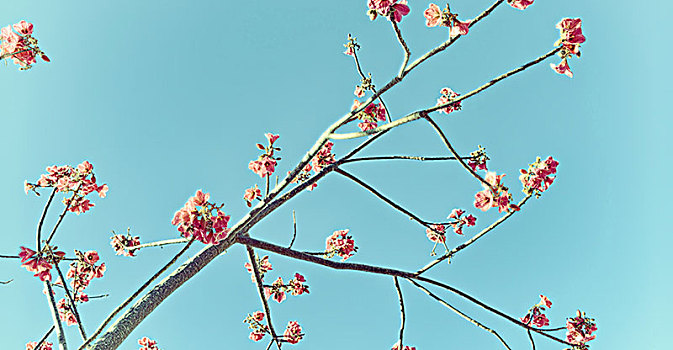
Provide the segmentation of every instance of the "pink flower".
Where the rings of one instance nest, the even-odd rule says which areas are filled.
[[[365,95],[365,91],[359,84],[355,89],[354,94],[359,98],[363,97]]]
[[[510,5],[515,8],[522,10],[526,9],[526,8],[534,2],[534,0],[507,0]]]
[[[432,3],[428,6],[430,7],[424,11],[424,16],[426,19],[426,26],[429,27],[434,27],[440,25],[442,20],[442,12],[436,4]]]
[[[227,227],[230,216],[226,215],[221,211],[212,203],[208,202],[209,194],[205,194],[199,189],[193,198],[192,196],[183,207],[175,213],[172,224],[178,227],[178,231],[186,238],[194,237],[205,244],[216,244],[227,236],[229,231]]]
[[[552,64],[554,63],[550,63],[550,67],[560,74],[564,74],[571,78],[573,77],[573,75],[572,71],[571,71],[566,58],[565,58],[557,65]]]
[[[243,197],[246,202],[247,206],[250,207],[252,206],[252,202],[256,199],[261,198],[261,190],[255,184],[255,186],[245,190],[244,196]]]
[[[279,135],[275,135],[271,133],[266,133],[265,135],[270,145],[273,145],[276,140],[280,137]]]
[[[546,191],[556,178],[551,176],[552,175],[556,174],[556,169],[559,163],[550,156],[545,161],[541,161],[539,156],[534,163],[530,164],[528,170],[521,169],[519,178],[524,187],[523,192],[530,195],[534,194],[539,197],[542,192]]]
[[[453,209],[449,216],[446,218],[452,219],[456,219],[461,218],[459,217],[465,213],[465,211],[464,210],[458,209]]]
[[[263,280],[265,274],[269,271],[273,269],[268,256],[264,256],[261,260],[257,258],[257,265],[259,270],[260,276]],[[243,265],[249,271],[247,272],[251,273],[251,278],[254,283],[255,279],[255,278],[252,265],[248,262]]]
[[[264,313],[260,311],[257,311],[252,314],[253,319],[259,322],[263,321],[265,317],[265,315]]]
[[[597,328],[593,318],[587,318],[584,312],[577,310],[577,316],[573,318],[568,318],[566,324],[567,331],[566,338],[569,343],[576,345],[585,346],[585,343],[596,338],[596,336],[591,334],[598,329]]]
[[[394,21],[399,22],[402,20],[402,17],[408,15],[410,11],[410,9],[407,4],[406,0],[401,0],[400,3],[395,4],[392,6],[393,12],[393,17]]]
[[[545,296],[544,295],[540,295],[541,300],[539,304],[539,305],[544,306],[545,306],[548,308],[550,308],[552,306],[552,302]]]
[[[33,24],[25,21],[26,20],[23,20],[13,25],[14,30],[15,30],[20,34],[25,36],[26,35],[31,35],[33,31]]]
[[[296,296],[300,295],[304,293],[309,293],[309,287],[303,283],[306,282],[305,277],[298,273],[296,273],[295,278],[288,281],[289,288],[292,295]]]
[[[437,102],[436,106],[444,105],[448,103],[460,95],[449,88],[446,87],[440,90],[441,95]],[[440,109],[439,111],[448,114],[461,109],[461,101],[453,103],[449,105]]]
[[[128,248],[140,245],[139,236],[132,237],[130,233],[126,236],[119,234],[115,234],[109,238],[111,239],[110,243],[115,251],[116,255],[122,255],[131,257],[135,255],[136,250],[128,250]]]
[[[435,243],[444,243],[446,239],[445,232],[445,226],[441,224],[437,224],[439,225],[431,225],[431,228],[426,228],[426,234],[429,240]]]
[[[474,203],[475,207],[483,211],[486,211],[492,207],[494,203],[494,199],[492,191],[489,189],[485,189],[479,192],[475,195],[475,199]]]
[[[458,20],[453,20],[453,25],[450,30],[450,35],[452,38],[457,36],[460,35],[464,35],[468,34],[469,30],[469,27],[471,23],[471,20],[466,21],[462,22]]]
[[[52,348],[53,344],[50,342],[43,342],[39,349],[34,348],[37,346],[38,342],[34,342],[34,341],[26,344],[26,350],[52,350]]]
[[[254,330],[254,331],[250,333],[249,338],[250,339],[256,342],[257,341],[261,340],[266,334],[266,333],[259,330]]]
[[[408,6],[406,0],[401,0],[398,4],[398,0],[368,0],[368,4],[369,10],[368,14],[371,20],[376,19],[378,15],[386,16],[390,16],[392,20],[396,22],[400,22],[403,16],[407,15],[410,11]]]
[[[257,160],[249,162],[249,169],[263,178],[271,175],[275,171],[275,167],[277,163],[276,160],[271,158],[267,155],[263,155]]]
[[[416,347],[408,346],[405,345],[403,348],[403,350],[416,350]],[[394,344],[391,350],[399,350],[399,340],[398,342]]]
[[[157,342],[146,337],[144,337],[138,340],[138,344],[142,347],[138,350],[160,350],[157,346]]]
[[[284,286],[282,278],[278,277],[277,281],[274,281],[271,287],[264,287],[264,293],[267,300],[273,295],[273,299],[277,301],[278,303],[282,303],[286,298],[285,292],[283,290],[283,286]]]
[[[286,329],[283,335],[285,339],[284,340],[292,344],[296,344],[303,338],[304,334],[302,334],[302,329],[300,325],[295,321],[290,321],[288,324]]]
[[[334,232],[331,236],[327,238],[326,242],[325,255],[328,257],[332,257],[335,255],[341,256],[343,262],[355,254],[354,253],[359,249],[355,246],[355,243],[351,236],[348,235],[349,229],[339,230]]]

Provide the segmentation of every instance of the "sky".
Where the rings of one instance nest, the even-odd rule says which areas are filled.
[[[91,333],[107,315],[181,248],[175,245],[143,250],[134,258],[116,256],[108,243],[111,232],[130,231],[146,242],[180,237],[170,219],[196,190],[204,189],[236,223],[249,210],[242,198],[245,189],[264,182],[247,167],[267,131],[280,135],[281,158],[276,174],[287,173],[330,124],[349,111],[359,79],[352,59],[342,53],[348,33],[358,38],[362,68],[380,88],[397,72],[403,55],[388,21],[367,19],[365,1],[319,2],[123,1],[8,2],[0,6],[0,26],[26,20],[35,24],[34,34],[52,63],[39,62],[30,71],[19,71],[14,64],[0,65],[0,100],[3,106],[0,140],[2,214],[5,234],[0,236],[0,254],[17,254],[20,246],[34,247],[35,229],[47,196],[24,195],[23,180],[36,181],[48,166],[91,162],[99,182],[110,186],[107,198],[94,198],[95,207],[84,215],[67,215],[54,241],[62,251],[97,250],[108,268],[104,277],[89,286],[89,295],[110,294],[79,307],[86,330]],[[462,290],[514,317],[521,317],[544,293],[554,304],[547,314],[553,326],[561,326],[578,308],[597,320],[598,330],[591,349],[666,349],[672,290],[669,223],[671,187],[659,178],[670,173],[671,123],[666,102],[671,94],[665,16],[673,10],[669,2],[653,1],[638,7],[627,1],[536,1],[525,12],[503,5],[442,54],[427,61],[383,97],[394,118],[434,105],[443,86],[464,94],[495,77],[551,50],[559,35],[555,25],[563,17],[581,17],[586,38],[581,58],[570,59],[575,78],[559,75],[548,67],[559,59],[554,57],[463,102],[463,109],[450,115],[432,114],[461,155],[483,146],[488,150],[490,169],[502,174],[516,201],[523,197],[517,174],[537,157],[552,156],[560,162],[557,180],[540,199],[531,199],[520,213],[428,275]],[[336,173],[322,179],[315,191],[302,193],[254,227],[251,236],[285,246],[292,239],[292,210],[297,218],[296,250],[320,251],[331,232],[348,228],[360,250],[350,261],[414,271],[432,259],[424,229]],[[289,320],[299,321],[306,335],[296,349],[389,349],[397,340],[401,320],[392,277],[333,270],[269,253],[273,269],[268,278],[290,279],[297,271],[306,277],[311,293],[271,304],[275,327],[282,331]],[[135,329],[120,349],[138,349],[137,340],[145,335],[158,341],[160,349],[262,349],[267,345],[250,341],[244,317],[262,307],[244,264],[247,260],[244,247],[234,246],[172,295]],[[455,207],[477,216],[477,226],[447,237],[449,247],[462,243],[500,217],[495,209],[482,213],[471,204],[481,186],[456,163],[394,162],[353,163],[343,167],[426,220],[442,221]],[[503,348],[496,338],[455,315],[406,281],[401,281],[407,314],[405,343],[420,350]],[[38,340],[52,324],[41,283],[14,260],[0,259],[0,280],[14,282],[0,286],[2,349],[23,349],[27,342]],[[428,125],[418,120],[391,131],[361,154],[446,156],[445,148]],[[415,59],[447,38],[446,29],[425,27],[423,13],[429,2],[410,0],[411,12],[399,25]],[[497,331],[514,350],[531,347],[524,331],[446,291],[430,288],[448,302]],[[464,19],[473,18],[491,4],[491,0],[455,0],[450,7]],[[335,142],[334,154],[344,155],[361,140]],[[47,228],[54,224],[63,204],[56,202],[46,219]],[[562,345],[537,337],[537,349],[563,349]],[[65,332],[71,348],[81,343],[75,326]],[[191,256],[202,248],[196,244],[186,253]]]

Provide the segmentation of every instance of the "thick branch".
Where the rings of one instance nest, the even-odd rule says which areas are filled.
[[[65,276],[63,275],[58,263],[55,263],[54,266],[60,278],[67,297],[69,303],[72,308],[73,313],[77,321],[77,323],[83,342],[87,339],[86,333],[76,306],[76,302],[73,295],[71,294],[66,282]],[[35,348],[38,349],[40,348]]]
[[[54,294],[50,280],[44,281],[45,287],[47,291],[47,297],[49,304],[55,329],[56,329],[59,346],[59,350],[67,350],[67,345],[66,340],[63,329],[56,303],[54,298]]]

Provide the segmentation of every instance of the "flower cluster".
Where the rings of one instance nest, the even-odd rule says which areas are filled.
[[[569,343],[573,344],[575,349],[587,349],[588,347],[585,343],[596,338],[592,333],[597,330],[595,320],[591,318],[587,318],[584,312],[577,310],[577,315],[573,318],[568,318],[566,324],[567,331],[566,338]]]
[[[466,212],[464,210],[458,209],[453,209],[447,219],[453,219],[457,220],[451,223],[450,223],[455,233],[461,235],[463,234],[462,229],[465,226],[470,227],[476,225],[476,219],[473,215],[469,214],[465,216],[461,216]]]
[[[49,62],[49,58],[39,49],[37,39],[32,36],[33,30],[33,24],[23,20],[15,24],[4,27],[0,30],[0,60],[11,57],[14,63],[20,66],[20,70],[26,70],[31,68],[33,63],[36,63],[36,56],[39,55],[44,61]]]
[[[229,231],[227,227],[230,216],[226,215],[220,210],[224,205],[217,206],[209,201],[210,194],[198,190],[194,196],[189,199],[183,207],[175,213],[172,224],[178,226],[178,231],[186,238],[194,236],[196,240],[203,242],[205,244],[216,244],[227,236]]]
[[[273,295],[273,299],[280,303],[286,299],[286,292],[290,292],[293,296],[297,296],[305,293],[309,294],[309,286],[305,285],[306,279],[300,274],[295,272],[295,278],[291,279],[287,284],[284,284],[282,278],[280,277],[269,286],[265,285],[264,288],[264,293],[267,300]]]
[[[356,247],[352,236],[348,235],[349,229],[335,231],[331,236],[329,236],[326,241],[325,257],[330,258],[337,255],[343,259],[342,262],[353,256],[355,252],[357,252],[358,247]]]
[[[250,339],[254,341],[258,341],[262,339],[267,333],[270,333],[269,329],[267,325],[260,323],[265,319],[265,314],[261,311],[255,311],[252,315],[248,314],[248,316],[244,319],[244,323],[249,323],[249,329],[253,329],[249,336]]]
[[[533,0],[507,0],[508,4],[513,7],[518,9],[523,10],[527,8],[529,6],[535,1]]]
[[[139,236],[131,236],[130,231],[125,235],[112,233],[114,234],[109,238],[111,239],[110,243],[116,254],[117,255],[122,255],[131,257],[135,256],[136,250],[129,250],[128,248],[140,245]]]
[[[549,321],[547,317],[543,313],[546,308],[551,308],[552,303],[545,295],[540,295],[541,299],[539,303],[533,306],[523,318],[520,318],[521,322],[527,325],[532,325],[539,328],[549,325]]]
[[[35,184],[24,182],[24,188],[25,192],[32,191],[39,195],[35,189],[38,187],[55,187],[57,192],[73,192],[72,198],[64,198],[63,202],[68,206],[68,210],[77,214],[84,213],[95,205],[85,198],[89,194],[95,191],[99,194],[99,197],[104,198],[109,188],[106,184],[99,186],[96,182],[96,178],[93,172],[93,165],[86,160],[75,168],[66,165],[62,166],[51,166],[46,168],[48,174],[43,174]]]
[[[26,350],[52,350],[52,348],[53,344],[50,342],[46,342],[48,341],[43,342],[39,349],[36,349],[36,347],[38,343],[33,341],[26,344]]]
[[[440,90],[441,95],[437,102],[436,106],[444,105],[448,103],[460,95],[449,88],[445,87]],[[452,103],[447,106],[440,109],[439,111],[444,113],[449,114],[454,111],[461,110],[462,107],[461,104],[462,101],[457,101],[459,102]]]
[[[403,350],[416,350],[416,347],[410,346],[405,346],[407,345],[403,346]],[[391,350],[400,350],[399,347],[399,341],[393,345]]]
[[[357,42],[356,37],[351,36],[351,34],[348,34],[348,39],[347,37],[348,42],[343,46],[347,48],[346,49],[343,53],[350,56],[354,56],[356,50],[359,50],[360,46]]]
[[[266,152],[259,156],[257,160],[250,161],[249,165],[249,169],[263,178],[268,177],[274,172],[277,161],[282,159],[279,157],[274,157],[274,151],[280,151],[280,148],[274,147],[274,143],[279,137],[279,135],[274,135],[270,133],[266,133],[265,135],[268,141],[268,146],[264,146],[261,144],[256,144],[257,148]]]
[[[407,5],[407,0],[368,0],[367,3],[369,9],[367,13],[372,21],[376,19],[379,15],[387,17],[390,21],[400,22],[403,16],[407,15],[410,11],[410,9]]]
[[[385,108],[382,103],[374,104],[376,103],[371,103],[353,117],[363,121],[358,123],[358,127],[363,131],[371,130],[378,126],[378,121],[386,121],[387,112]],[[361,102],[355,99],[351,109],[353,111],[361,107]]]
[[[560,74],[565,74],[572,79],[573,75],[568,64],[567,59],[576,54],[579,58],[581,54],[579,50],[581,43],[585,42],[586,39],[582,32],[581,26],[582,22],[580,18],[573,19],[569,18],[563,18],[556,26],[560,31],[560,38],[554,45],[563,47],[558,54],[562,59],[558,65],[550,64],[551,68]]]
[[[306,165],[300,172],[290,183],[295,183],[307,181],[310,177],[310,172],[312,171],[317,175],[322,169],[335,162],[335,156],[332,152],[333,142],[327,141],[321,148],[317,154],[311,159],[311,163]],[[307,186],[307,190],[312,191],[318,185],[315,182],[308,187]]]
[[[429,240],[437,244],[438,243],[445,243],[446,237],[445,238],[446,227],[442,224],[434,224],[436,225],[431,225],[430,228],[426,228],[426,234]]]
[[[68,301],[64,298],[63,298],[57,302],[57,308],[60,320],[66,322],[67,326],[78,324],[77,319]]]
[[[497,207],[500,212],[513,210],[518,212],[519,208],[516,204],[510,203],[512,198],[508,191],[508,188],[501,183],[502,178],[505,174],[498,175],[494,172],[488,172],[484,178],[484,179],[488,185],[482,183],[484,189],[476,194],[474,204],[476,208],[486,211],[492,207]]]
[[[286,329],[283,335],[284,337],[284,341],[288,342],[292,344],[296,344],[303,338],[304,334],[302,333],[302,329],[300,325],[295,321],[290,321],[288,324]]]
[[[252,202],[256,199],[261,199],[261,191],[256,184],[254,186],[248,189],[246,189],[243,198],[246,202],[247,206],[250,207],[252,206]]]
[[[65,278],[70,278],[73,280],[69,283],[73,289],[74,298],[77,299],[77,297],[84,289],[88,287],[91,281],[95,278],[102,278],[106,269],[105,263],[101,263],[100,265],[95,265],[99,260],[99,254],[95,251],[88,251],[83,253],[75,249],[75,253],[78,258],[78,260],[71,263]]]
[[[65,257],[65,253],[61,251],[56,251],[57,247],[46,244],[38,255],[37,252],[22,246],[20,248],[19,256],[23,267],[30,272],[35,272],[34,276],[39,278],[42,281],[51,281],[51,271],[53,264],[57,264],[59,262]]]
[[[138,340],[138,344],[141,345],[140,349],[138,350],[159,350],[158,345],[157,347],[157,342],[146,337],[144,337]]]
[[[486,162],[491,159],[487,156],[485,148],[479,145],[476,151],[470,153],[471,158],[468,162],[468,166],[473,170],[476,171],[477,169],[482,170],[487,170],[487,166]]]
[[[265,256],[261,259],[255,256],[256,262],[256,264],[258,267],[261,280],[263,281],[264,275],[269,271],[273,269],[268,256]],[[243,265],[249,271],[247,272],[251,273],[251,278],[253,282],[255,281],[255,277],[253,271],[253,267],[251,263],[248,262]]]
[[[541,194],[541,193],[548,189],[555,179],[552,175],[556,174],[557,167],[559,163],[550,156],[546,160],[542,161],[538,156],[534,163],[530,164],[528,170],[521,169],[519,178],[523,185],[523,192],[528,195],[535,194],[538,198]]]
[[[431,3],[428,8],[424,12],[424,16],[426,19],[426,26],[429,27],[442,26],[450,28],[449,34],[452,38],[460,35],[464,35],[468,34],[470,25],[472,20],[464,21],[457,20],[458,14],[451,13],[448,3],[444,10],[440,10],[437,4]]]

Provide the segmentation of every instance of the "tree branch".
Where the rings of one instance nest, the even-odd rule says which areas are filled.
[[[400,305],[400,311],[401,323],[399,335],[399,344],[398,348],[399,350],[403,350],[404,349],[403,344],[403,337],[405,325],[405,313],[404,302],[402,293],[397,276],[394,277],[394,282],[398,297]]]
[[[67,350],[67,344],[59,314],[56,303],[54,298],[54,294],[50,280],[44,281],[45,287],[47,291],[47,297],[49,304],[55,329],[56,329],[58,340],[59,346],[59,350]]]
[[[281,343],[279,340],[272,323],[271,315],[271,311],[267,300],[265,296],[264,289],[261,277],[259,272],[259,268],[257,264],[256,255],[252,247],[246,246],[248,257],[253,269],[254,281],[256,286],[265,312],[268,325],[269,329],[272,339],[276,341],[278,349],[281,349]]]
[[[71,307],[72,307],[73,313],[77,321],[77,323],[83,342],[87,339],[86,333],[76,306],[76,302],[67,285],[65,281],[66,281],[65,276],[63,275],[58,263],[53,263],[60,278],[67,297]],[[35,348],[38,349],[40,348]]]
[[[401,31],[395,20],[390,19],[390,21],[395,32],[397,38],[404,52],[404,59],[398,74],[398,78],[402,78],[405,73],[405,70],[409,61],[411,53],[406,43],[403,38]],[[399,349],[402,350],[401,344]]]

